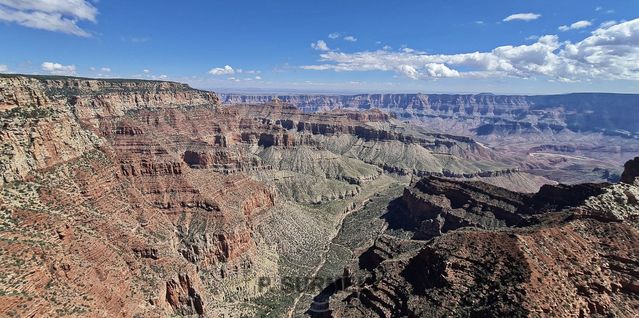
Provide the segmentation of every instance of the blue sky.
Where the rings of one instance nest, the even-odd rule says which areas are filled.
[[[485,1],[380,1],[362,0],[320,1],[290,0],[179,1],[0,0],[0,72],[76,75],[94,77],[126,77],[164,79],[186,82],[196,87],[224,91],[377,92],[484,92],[538,94],[583,91],[639,92],[639,0]]]

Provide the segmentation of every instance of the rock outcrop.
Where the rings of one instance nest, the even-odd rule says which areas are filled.
[[[639,157],[634,158],[634,159],[627,162],[624,167],[624,171],[622,175],[621,176],[621,181],[628,184],[633,184],[637,182],[637,178],[639,177]]]

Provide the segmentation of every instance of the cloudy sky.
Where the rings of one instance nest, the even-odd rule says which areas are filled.
[[[113,77],[163,79],[186,82],[196,87],[224,91],[391,92],[482,92],[536,94],[584,91],[639,92],[639,0],[514,0],[505,1],[395,0],[381,1],[359,0],[277,0],[192,1],[106,0],[0,0],[0,73],[52,74],[97,77]]]

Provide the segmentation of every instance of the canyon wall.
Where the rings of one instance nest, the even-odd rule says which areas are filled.
[[[258,104],[269,103],[274,100],[293,105],[307,112],[313,112],[337,109],[381,109],[403,119],[453,118],[460,119],[480,119],[481,123],[477,126],[478,134],[490,134],[496,129],[504,129],[510,131],[514,129],[535,131],[540,130],[560,131],[564,129],[587,132],[604,132],[628,137],[639,138],[639,116],[635,110],[639,102],[639,95],[627,94],[585,93],[529,96],[519,95],[469,94],[372,94],[350,95],[257,95],[221,94],[221,103],[226,104]]]

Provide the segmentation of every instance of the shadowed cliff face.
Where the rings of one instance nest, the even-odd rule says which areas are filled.
[[[634,159],[627,162],[624,167],[625,168],[623,173],[621,177],[621,181],[628,184],[635,184],[637,181],[638,176],[639,178],[639,157],[634,158]]]
[[[546,186],[537,194],[521,194],[477,182],[456,181],[430,177],[422,179],[406,189],[403,196],[387,216],[392,231],[377,239],[374,245],[360,256],[356,269],[349,268],[349,280],[361,282],[333,293],[329,307],[332,317],[378,317],[509,316],[526,317],[542,315],[577,316],[633,316],[639,308],[639,273],[634,269],[639,265],[635,260],[639,252],[639,187],[628,184],[587,184],[572,186]],[[415,234],[411,240],[396,235],[394,228],[401,228]],[[624,175],[631,175],[637,166],[634,160],[626,165]]]

